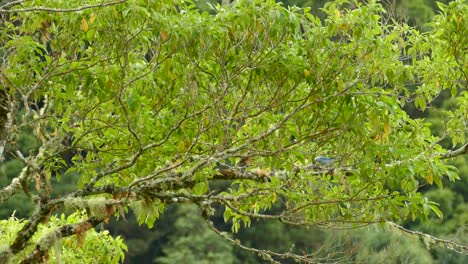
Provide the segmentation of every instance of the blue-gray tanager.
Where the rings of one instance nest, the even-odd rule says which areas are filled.
[[[319,163],[319,164],[327,166],[333,164],[335,161],[335,159],[322,156],[318,156],[314,159],[314,163]]]

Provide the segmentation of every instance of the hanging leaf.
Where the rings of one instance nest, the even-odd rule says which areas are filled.
[[[257,21],[257,30],[259,33],[263,32],[263,26],[261,22],[262,21]]]
[[[335,9],[335,16],[336,20],[339,20],[341,16],[340,11],[337,9]]]
[[[164,43],[167,39],[167,34],[163,29],[160,33],[160,36],[163,42],[164,40]]]
[[[387,119],[385,120],[384,121],[384,130],[382,135],[382,139],[385,140],[387,140],[390,133],[391,129],[390,125]]]
[[[83,32],[87,32],[89,27],[87,22],[85,18],[84,17],[81,21],[81,29]]]
[[[89,22],[90,23],[92,24],[95,20],[97,16],[96,13],[92,13],[90,17]]]
[[[426,176],[426,178],[425,176],[427,182],[431,185],[433,184],[433,180],[434,180],[432,172],[429,171]]]

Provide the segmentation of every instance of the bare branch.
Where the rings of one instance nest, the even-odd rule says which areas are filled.
[[[441,239],[436,237],[422,232],[409,230],[393,222],[387,222],[387,224],[406,233],[416,236],[423,240],[426,244],[430,244],[428,245],[435,244],[441,246],[447,249],[461,254],[468,255],[468,246],[458,244],[452,241],[448,240]]]
[[[289,252],[281,253],[275,252],[270,250],[253,248],[243,245],[240,240],[231,238],[228,234],[217,229],[211,221],[205,216],[204,218],[210,229],[214,231],[218,235],[229,242],[233,245],[242,249],[253,253],[257,255],[264,260],[270,263],[280,264],[282,262],[275,259],[289,259],[294,261],[298,263],[309,263],[307,264],[327,262],[333,261],[333,263],[338,263],[343,262],[347,259],[343,258],[334,258],[330,255],[325,258],[321,258],[318,256],[319,250],[317,253],[311,254],[304,253],[300,255],[293,253],[291,248]],[[336,256],[340,253],[335,253]]]

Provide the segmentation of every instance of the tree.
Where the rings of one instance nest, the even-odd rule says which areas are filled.
[[[0,69],[2,120],[3,126],[0,151],[4,159],[22,161],[23,167],[0,191],[0,203],[6,202],[19,192],[24,192],[35,204],[35,209],[0,253],[1,259],[24,258],[23,262],[41,262],[48,254],[51,244],[42,245],[32,238],[56,210],[87,212],[77,228],[67,221],[54,222],[55,229],[46,234],[54,240],[83,233],[113,217],[123,217],[130,208],[150,228],[168,204],[190,203],[196,205],[209,228],[235,246],[250,251],[271,262],[286,258],[301,262],[311,262],[319,258],[314,252],[276,252],[248,247],[213,225],[209,218],[218,210],[224,210],[224,220],[231,223],[233,232],[250,225],[252,219],[277,220],[287,225],[334,227],[355,227],[377,223],[387,223],[405,232],[463,253],[468,247],[403,228],[392,221],[426,219],[432,214],[443,216],[436,204],[419,193],[420,186],[435,184],[441,187],[443,177],[453,181],[459,179],[454,167],[446,164],[446,160],[466,153],[467,112],[466,25],[467,4],[457,0],[443,7],[443,13],[433,20],[433,30],[423,33],[406,25],[385,24],[383,7],[374,1],[345,5],[346,1],[329,2],[324,8],[327,18],[322,20],[299,8],[286,8],[272,1],[237,1],[228,6],[215,6],[211,14],[199,11],[192,3],[185,1],[75,1],[71,3],[57,0],[46,3],[14,1],[0,7],[3,18],[0,34],[2,62]],[[411,101],[423,112],[440,93],[448,88],[458,107],[444,113],[448,119],[443,137],[451,139],[452,145],[448,150],[439,145],[441,138],[432,134],[424,120],[411,118],[401,109]],[[51,178],[71,177],[72,173],[79,176],[77,190],[51,196]],[[39,145],[27,151],[19,148],[17,141],[24,131],[31,131]],[[229,182],[229,188],[217,188],[219,181]]]

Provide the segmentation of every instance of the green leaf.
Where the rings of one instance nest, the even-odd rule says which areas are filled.
[[[443,215],[442,210],[441,212],[437,205],[430,205],[430,209],[441,219],[443,219]]]

